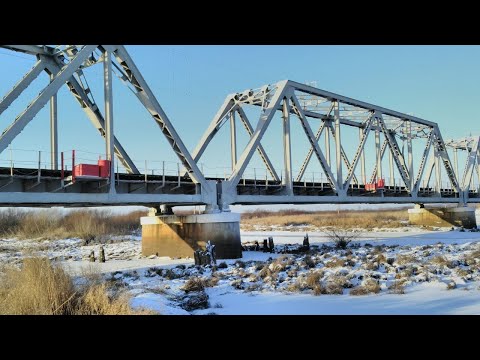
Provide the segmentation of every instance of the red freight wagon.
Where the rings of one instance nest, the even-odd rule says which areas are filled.
[[[110,164],[111,164],[109,160],[98,160],[99,174],[99,176],[103,178],[108,177],[109,177],[110,173]]]
[[[99,177],[99,167],[98,165],[84,164],[79,164],[74,167],[74,172],[73,170],[74,176],[75,178],[80,177]]]

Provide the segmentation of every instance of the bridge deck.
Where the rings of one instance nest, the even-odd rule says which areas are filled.
[[[61,171],[42,169],[39,176],[37,169],[25,168],[0,168],[0,203],[4,206],[50,206],[54,205],[69,206],[130,205],[140,205],[151,206],[161,203],[175,205],[198,205],[206,203],[199,190],[188,176],[171,176],[116,173],[116,194],[108,194],[108,179],[83,178],[78,177],[72,182],[71,171],[64,171],[64,180],[62,185]],[[439,197],[432,187],[420,188],[416,198],[411,197],[404,186],[385,186],[384,190],[366,191],[363,184],[351,184],[345,198],[338,198],[329,183],[305,181],[293,183],[293,195],[286,195],[284,185],[277,181],[254,179],[242,179],[237,186],[237,195],[233,202],[235,204],[263,204],[286,203],[306,204],[311,203],[418,203],[459,202],[458,194],[451,189],[442,189]],[[470,191],[468,202],[480,202],[477,191]],[[206,178],[218,183],[223,182],[224,178]]]

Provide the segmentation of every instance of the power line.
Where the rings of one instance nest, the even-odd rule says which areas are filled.
[[[6,55],[19,58],[25,60],[31,61],[31,59],[29,56],[28,58],[23,56],[17,55],[19,54],[15,54],[8,52],[2,52],[4,51],[0,52],[0,54],[5,55]]]

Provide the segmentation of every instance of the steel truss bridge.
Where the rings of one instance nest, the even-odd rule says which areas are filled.
[[[230,204],[388,203],[457,203],[480,202],[479,190],[473,181],[475,174],[480,180],[479,137],[445,141],[436,123],[289,80],[228,95],[194,150],[190,153],[125,47],[118,45],[2,45],[6,49],[36,57],[36,63],[0,101],[0,116],[31,84],[41,74],[48,74],[49,83],[10,124],[0,136],[0,154],[8,149],[9,145],[49,102],[50,108],[50,124],[51,168],[0,167],[0,206],[55,206],[142,205],[156,207],[160,205],[206,205],[206,211],[228,210]],[[176,175],[161,173],[153,175],[140,172],[114,133],[112,78],[116,75],[133,93],[150,114],[181,164]],[[59,159],[57,125],[57,94],[62,86],[66,87],[101,136],[105,139],[107,159],[111,160],[110,175],[105,178],[75,178]],[[222,177],[208,177],[200,170],[199,160],[223,127],[229,128],[231,170]],[[283,169],[274,168],[270,155],[261,144],[267,130],[275,120],[283,125],[282,147]],[[310,147],[298,171],[292,169],[292,141],[291,124],[298,120],[304,133],[303,141]],[[83,72],[87,67],[103,65],[104,104],[96,104]],[[247,175],[246,170],[256,152],[266,168],[267,176]],[[239,152],[237,148],[237,127],[241,123],[248,136],[247,145]],[[311,162],[319,162],[323,175],[319,178],[308,178],[306,170]],[[356,131],[358,143],[342,142],[342,131]],[[373,191],[365,186],[387,177],[386,185]],[[375,143],[373,155],[365,151],[369,139]],[[465,152],[466,162],[459,164],[457,152]],[[257,116],[253,124],[249,109],[256,109]],[[115,170],[115,160],[121,163],[125,171]],[[366,174],[366,163],[374,165],[372,173]],[[412,149],[417,145],[423,149],[417,157]],[[399,142],[407,143],[406,150]]]

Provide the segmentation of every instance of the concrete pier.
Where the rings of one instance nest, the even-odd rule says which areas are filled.
[[[242,253],[240,237],[240,213],[223,212],[221,213],[205,214],[181,216],[175,215],[152,215],[141,218],[142,232],[142,255],[147,256],[151,255],[177,257],[192,257],[195,250],[200,249],[204,250],[206,244],[209,240],[216,245],[216,251],[217,259],[233,259],[242,257]]]
[[[421,205],[417,204],[414,209],[409,209],[408,211],[410,224],[415,225],[446,227],[453,226],[468,228],[472,228],[476,226],[475,208],[465,207],[465,206],[441,208],[425,208]]]

